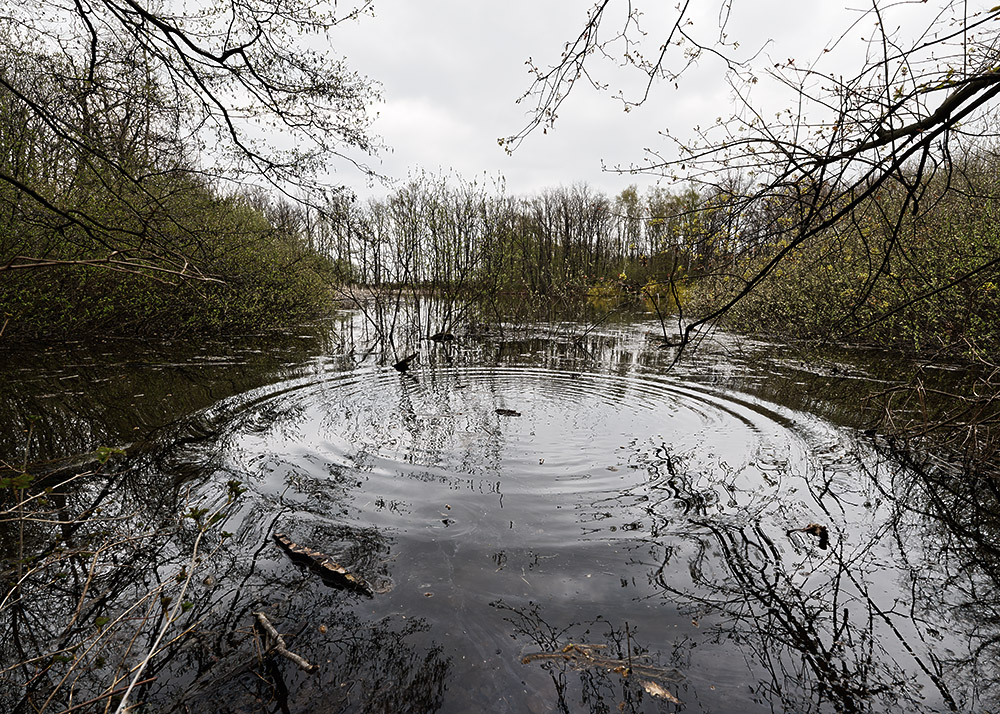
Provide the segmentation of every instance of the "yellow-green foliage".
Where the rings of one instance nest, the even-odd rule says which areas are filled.
[[[650,280],[639,291],[645,309],[649,312],[663,314],[675,313],[678,309],[677,298],[683,305],[686,301],[687,290],[683,285],[675,283],[672,287],[669,282]]]
[[[1000,203],[994,198],[985,199],[993,179],[978,179],[977,186],[928,185],[924,204],[916,214],[909,207],[897,232],[893,224],[902,204],[902,191],[885,190],[870,199],[853,217],[788,256],[755,292],[738,304],[728,317],[731,325],[741,330],[807,337],[847,338],[881,345],[919,349],[944,347],[963,351],[971,345],[987,349],[1000,345],[1000,271],[996,266],[980,269],[1000,254]],[[695,298],[700,309],[717,304],[744,284],[728,278],[708,281],[698,287]],[[780,245],[740,266],[744,279],[754,275]]]
[[[73,334],[172,334],[250,330],[313,317],[329,306],[329,287],[333,280],[333,264],[304,247],[298,237],[274,229],[262,213],[238,198],[219,199],[203,188],[188,189],[176,210],[186,212],[183,234],[175,239],[179,249],[213,281],[186,280],[153,271],[141,274],[114,271],[104,267],[73,266],[13,271],[0,274],[0,304],[7,337],[55,336]],[[80,259],[101,253],[52,241],[50,251],[61,259]]]
[[[66,56],[49,56],[29,48],[4,55],[4,87],[0,92],[0,221],[0,323],[5,337],[94,333],[188,332],[197,330],[248,329],[314,314],[323,304],[330,265],[302,245],[296,220],[269,220],[267,200],[245,196],[223,197],[191,156],[196,153],[183,127],[186,109],[167,88],[157,86],[146,68],[95,45],[102,59],[85,79]],[[54,108],[70,119],[55,121],[38,107]],[[294,219],[294,209],[280,207],[273,217]],[[216,279],[210,283],[186,278],[198,272]]]
[[[627,298],[621,282],[601,279],[587,289],[587,303],[592,307],[601,311],[608,311],[616,308]]]
[[[625,303],[630,303],[654,314],[671,314],[677,311],[676,295],[684,303],[686,292],[682,285],[676,285],[672,288],[668,282],[649,279],[643,284],[629,281],[627,273],[623,272],[619,275],[617,280],[600,279],[587,289],[587,304],[600,311],[607,311],[618,308]]]

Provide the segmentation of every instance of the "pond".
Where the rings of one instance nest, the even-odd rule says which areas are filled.
[[[863,397],[903,377],[897,362],[878,354],[796,356],[790,348],[715,333],[679,360],[660,344],[660,324],[638,319],[599,325],[555,322],[479,332],[457,330],[454,342],[411,341],[419,357],[402,373],[372,350],[362,314],[346,312],[333,324],[297,335],[269,335],[216,344],[75,345],[7,355],[2,395],[8,428],[0,439],[7,465],[30,465],[37,497],[28,507],[9,497],[3,513],[4,587],[0,708],[7,712],[105,710],[125,694],[144,711],[225,712],[898,712],[987,711],[999,708],[996,487],[896,455],[862,428]],[[257,614],[282,633],[286,649],[318,668],[311,673],[269,648]],[[72,456],[101,446],[122,448],[94,460]]]

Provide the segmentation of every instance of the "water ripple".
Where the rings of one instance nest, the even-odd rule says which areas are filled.
[[[791,417],[763,404],[672,378],[507,367],[503,368],[443,368],[402,375],[390,370],[321,374],[248,395],[239,406],[227,449],[228,470],[246,475],[254,491],[319,516],[328,508],[331,517],[388,529],[407,538],[562,547],[582,538],[616,538],[648,528],[649,510],[688,519],[720,516],[757,517],[782,493],[784,475],[807,469],[809,448],[805,425],[797,434]],[[681,485],[671,464],[682,459],[688,483]]]

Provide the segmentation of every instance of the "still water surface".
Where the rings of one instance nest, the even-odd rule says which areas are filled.
[[[283,354],[272,345],[197,359],[153,360],[178,403],[158,411],[148,405],[86,427],[104,439],[123,438],[131,420],[158,448],[116,486],[138,503],[161,483],[174,503],[222,504],[236,481],[245,489],[220,528],[233,534],[204,560],[191,594],[193,635],[161,658],[141,696],[154,710],[203,712],[476,711],[501,712],[835,712],[991,711],[997,708],[995,552],[969,493],[925,470],[902,467],[861,433],[860,396],[892,381],[884,359],[846,361],[842,355],[806,363],[783,348],[717,335],[668,372],[673,352],[657,348],[657,325],[641,322],[591,329],[571,324],[539,326],[510,335],[465,336],[449,344],[422,343],[420,360],[405,374],[378,364],[356,339],[351,315],[331,335]],[[365,582],[368,593],[340,589],[289,557],[273,540],[275,532],[327,555]],[[290,648],[321,667],[308,675],[283,658],[260,662],[249,627],[260,610],[287,635]],[[151,580],[166,578],[187,556],[188,541],[165,546],[146,566]],[[231,393],[221,398],[203,386],[228,373]],[[190,376],[202,365],[212,379]],[[186,378],[198,396],[176,386]],[[145,504],[143,519],[162,507]]]

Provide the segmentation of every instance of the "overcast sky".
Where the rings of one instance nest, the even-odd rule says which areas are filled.
[[[651,177],[621,176],[603,171],[601,167],[641,162],[647,148],[662,150],[668,146],[657,134],[664,126],[683,138],[694,125],[706,125],[733,111],[722,63],[706,57],[678,86],[656,86],[648,103],[627,113],[611,93],[580,86],[562,110],[553,132],[531,135],[511,157],[505,154],[496,139],[518,132],[527,121],[530,104],[515,104],[532,83],[525,64],[529,57],[548,67],[558,56],[565,41],[578,35],[591,3],[587,0],[506,0],[502,3],[480,0],[376,0],[376,16],[341,26],[332,38],[332,51],[345,56],[353,69],[381,83],[384,102],[373,108],[380,114],[373,128],[389,147],[370,163],[377,171],[402,180],[414,171],[456,172],[467,179],[504,176],[509,194],[533,193],[547,187],[585,182],[612,195],[634,182],[642,188],[655,182]],[[863,36],[872,29],[872,21],[861,23],[833,53],[822,53],[825,46],[859,17],[859,7],[870,7],[870,2],[846,8],[842,0],[736,0],[728,27],[729,40],[738,40],[743,55],[764,48],[757,62],[762,67],[793,57],[800,63],[839,61],[848,73],[863,61]],[[704,41],[718,37],[718,2],[701,1],[694,30]],[[647,11],[663,5],[662,17],[644,17],[649,36],[658,41],[673,14],[673,2],[649,1]],[[597,76],[618,86],[638,86],[636,76],[618,73],[610,62],[593,65]],[[764,83],[755,89],[757,101],[775,111],[789,102],[772,86]],[[346,170],[336,177],[364,196],[384,194],[384,187],[370,187]],[[927,4],[916,3],[894,10],[893,23],[907,23],[913,10],[926,14]]]

